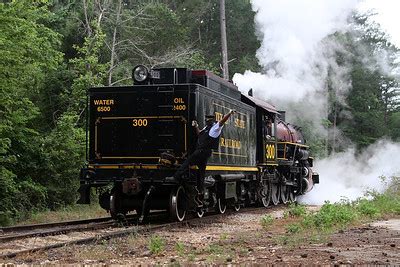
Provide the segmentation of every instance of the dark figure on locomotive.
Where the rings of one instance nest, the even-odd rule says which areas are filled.
[[[87,166],[81,170],[80,198],[78,203],[86,204],[90,203],[90,188],[98,188],[100,192],[99,199],[100,205],[115,217],[135,210],[143,219],[150,209],[167,209],[174,220],[183,220],[188,212],[192,211],[200,217],[209,210],[214,210],[223,214],[228,206],[238,211],[242,206],[258,204],[267,207],[271,202],[275,205],[281,202],[295,201],[296,197],[311,190],[314,184],[319,182],[319,176],[312,171],[313,159],[309,155],[309,149],[299,128],[284,121],[284,112],[278,112],[273,105],[248,95],[242,95],[236,86],[207,71],[182,68],[160,68],[148,70],[145,66],[139,65],[133,69],[134,86],[90,88],[88,95]],[[206,114],[212,114],[214,120],[225,124],[223,132],[215,139],[208,139],[207,135],[198,135],[189,122],[207,119]],[[198,193],[197,187],[202,194],[200,209],[194,200]],[[235,116],[226,115],[231,110],[236,110]],[[199,148],[206,151],[200,153]]]
[[[173,177],[167,177],[165,181],[176,181],[181,182],[182,177],[184,173],[188,171],[190,165],[197,165],[198,169],[197,180],[197,185],[196,187],[197,195],[194,199],[198,207],[203,207],[202,201],[204,197],[204,184],[205,172],[208,159],[212,153],[212,149],[217,150],[219,146],[219,142],[221,133],[224,125],[231,115],[235,113],[234,109],[229,111],[220,121],[216,122],[214,115],[206,115],[205,126],[201,131],[199,128],[199,126],[196,120],[192,120],[192,125],[195,129],[197,134],[197,145],[195,150],[183,163],[176,172]]]

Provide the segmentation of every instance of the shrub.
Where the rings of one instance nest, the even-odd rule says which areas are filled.
[[[333,226],[337,226],[342,227],[352,222],[357,219],[357,214],[354,209],[350,202],[346,201],[341,201],[343,202],[333,204],[326,202],[317,213],[306,216],[303,222],[304,226],[313,226],[319,228],[332,228]]]
[[[371,218],[375,218],[379,216],[380,215],[379,210],[376,206],[374,202],[366,199],[361,199],[357,201],[356,205],[356,209],[361,215],[370,217]]]
[[[284,216],[287,217],[287,216],[294,217],[301,217],[307,214],[306,206],[305,205],[294,203],[290,203],[287,211],[285,211]]]
[[[290,233],[294,234],[300,232],[301,228],[301,225],[297,223],[291,223],[293,224],[289,224],[285,227],[287,232]]]

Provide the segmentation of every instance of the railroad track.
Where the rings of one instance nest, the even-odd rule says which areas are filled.
[[[54,227],[59,227],[75,225],[84,224],[95,223],[102,222],[111,221],[111,217],[103,217],[101,218],[88,219],[80,220],[76,220],[59,222],[49,223],[37,224],[25,225],[6,227],[0,227],[0,233],[8,233],[26,231],[38,229],[42,229]]]
[[[74,226],[65,226],[65,223],[52,224],[62,228],[58,229],[48,229],[50,224],[37,226],[26,226],[26,228],[19,228],[25,231],[30,227],[38,231],[38,227],[43,229],[34,233],[26,233],[16,232],[15,228],[11,232],[11,228],[6,229],[11,233],[15,233],[13,238],[12,234],[8,235],[0,236],[0,259],[14,258],[18,255],[53,249],[76,244],[86,244],[95,242],[100,240],[104,240],[126,236],[133,234],[139,234],[154,231],[165,228],[189,225],[201,221],[205,223],[220,218],[227,214],[213,214],[200,218],[194,218],[186,220],[182,222],[165,222],[166,216],[162,222],[157,222],[157,218],[159,219],[161,214],[165,214],[165,212],[152,213],[149,218],[152,224],[148,225],[138,225],[133,223],[137,221],[137,216],[134,215],[127,218],[128,226],[122,226],[109,219],[104,218],[96,219],[96,222],[90,221],[86,221],[87,225],[82,225],[77,222],[73,222]],[[248,208],[234,213],[249,212],[253,210],[258,210],[261,208]]]

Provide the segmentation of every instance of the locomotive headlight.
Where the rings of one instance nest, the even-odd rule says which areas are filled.
[[[134,67],[133,72],[133,77],[134,81],[138,82],[142,82],[146,80],[148,78],[149,74],[149,70],[143,65],[138,65]]]

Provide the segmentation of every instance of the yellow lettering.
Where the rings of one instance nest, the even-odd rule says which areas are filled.
[[[244,120],[236,119],[235,120],[235,127],[241,128],[244,129],[245,127],[245,122]]]
[[[93,100],[94,104],[95,105],[97,106],[102,105],[114,105],[114,100],[112,99],[95,99]]]
[[[183,98],[174,98],[174,100],[173,100],[175,104],[183,104],[184,102]]]
[[[222,120],[223,116],[223,114],[218,112],[215,112],[215,117],[216,121],[218,121]]]
[[[241,149],[241,141],[239,140],[232,139],[228,139],[221,137],[220,140],[220,146],[223,147],[231,148],[236,149]]]

